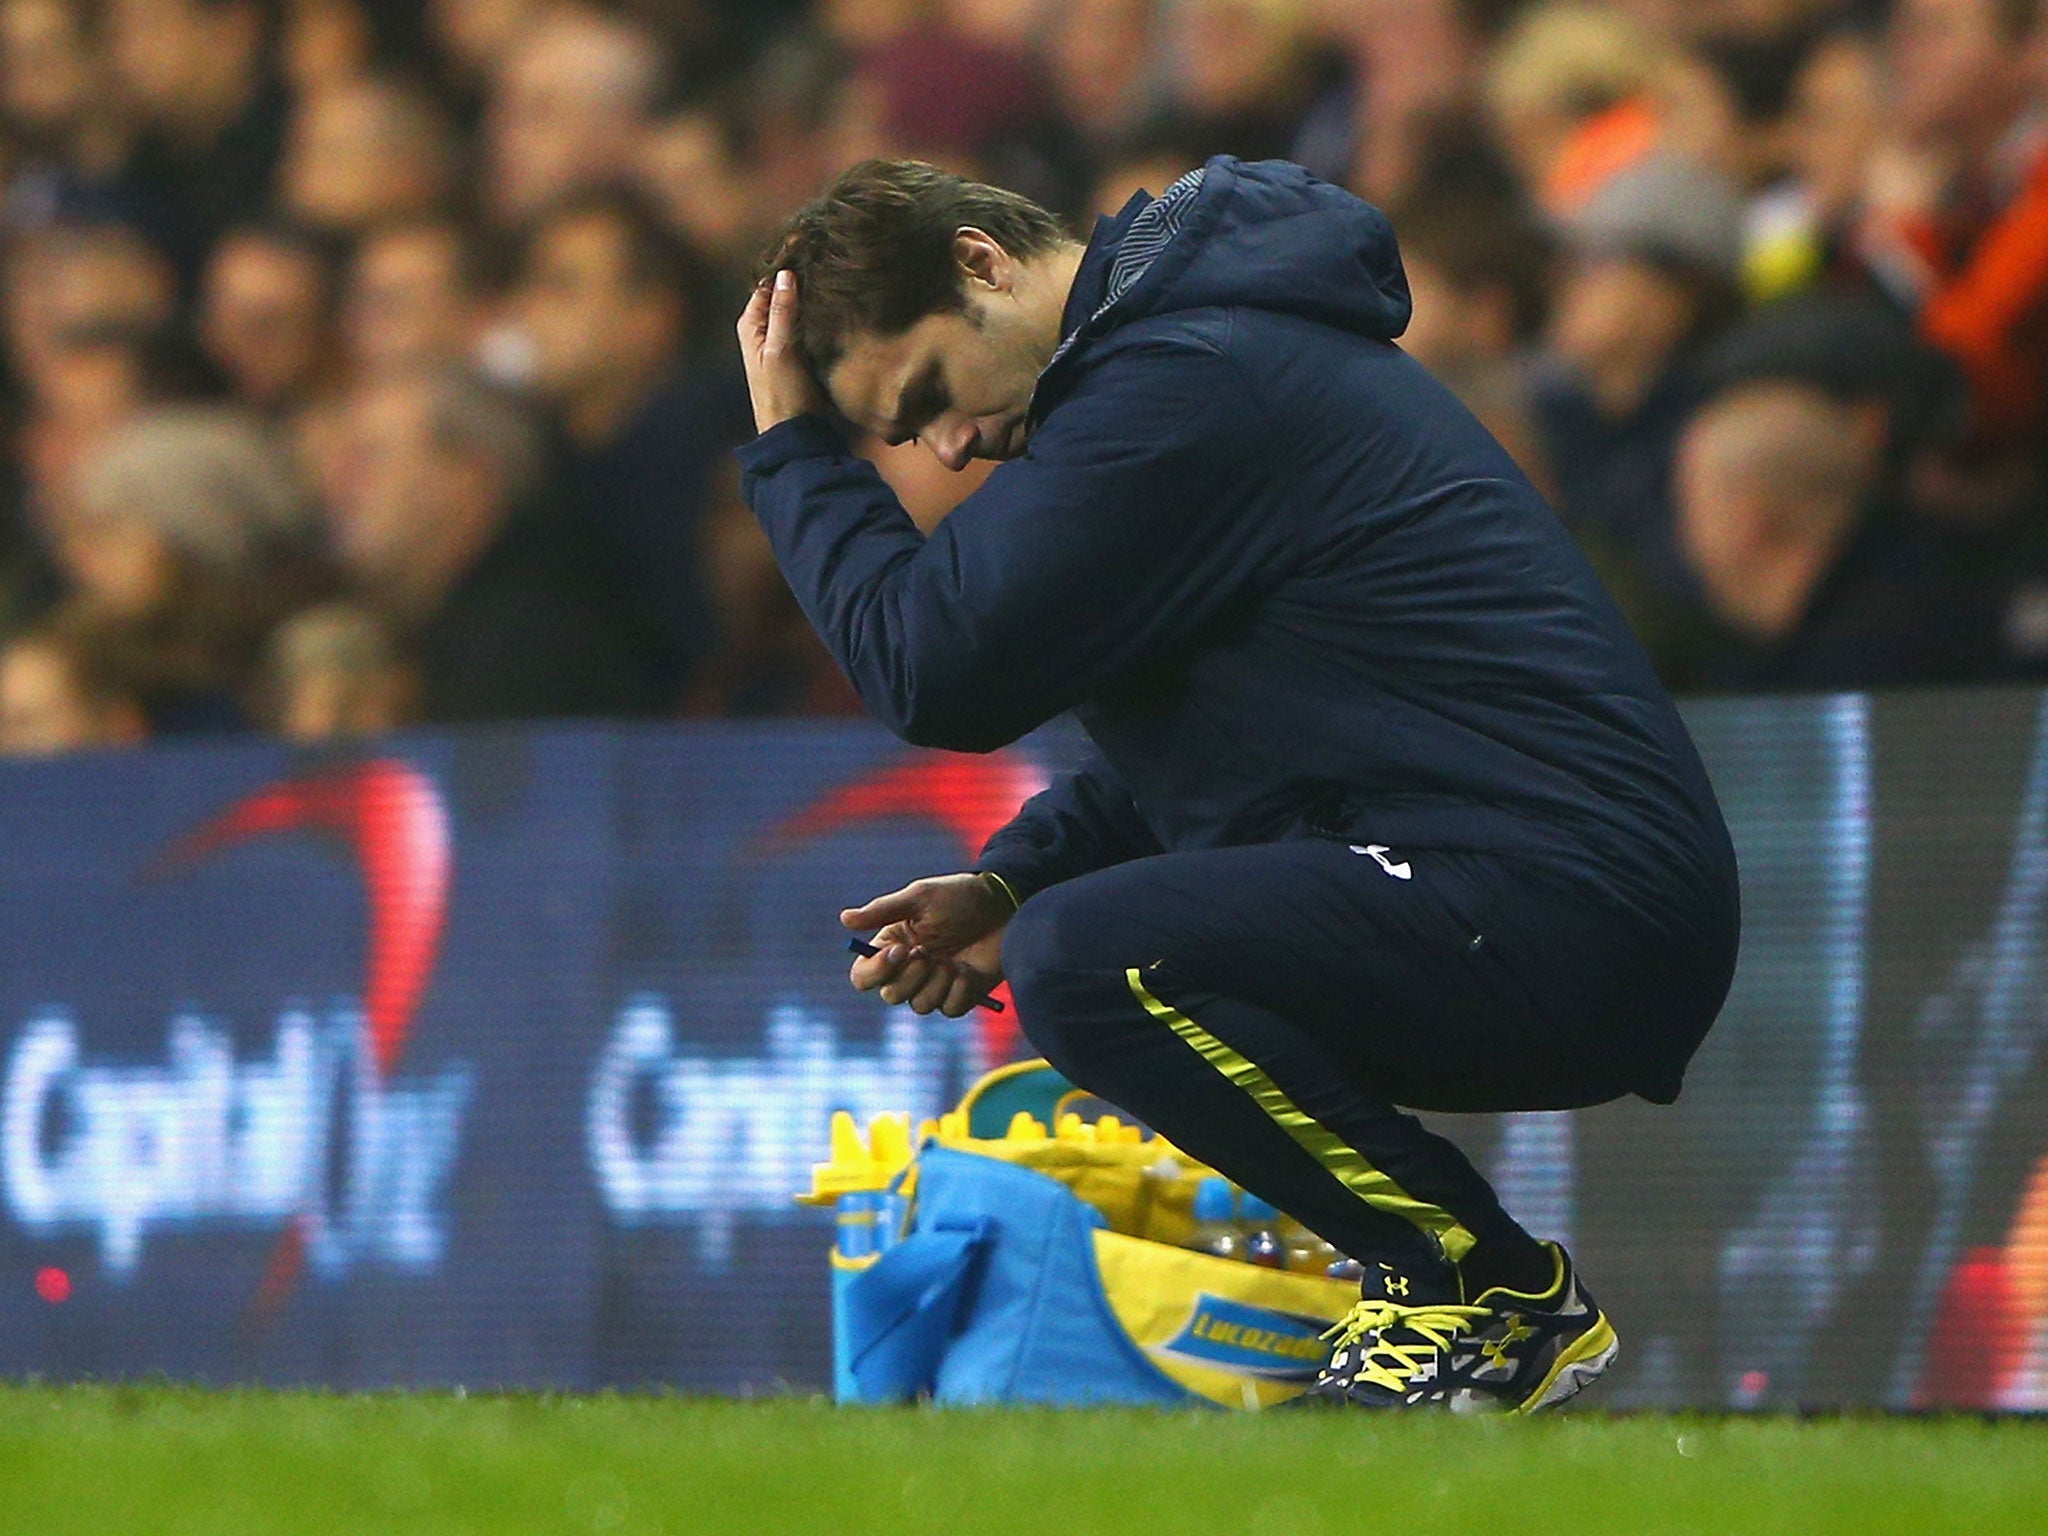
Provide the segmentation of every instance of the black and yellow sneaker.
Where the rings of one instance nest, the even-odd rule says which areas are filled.
[[[1570,1258],[1561,1245],[1546,1242],[1555,1262],[1553,1283],[1542,1293],[1522,1293],[1498,1286],[1481,1292],[1472,1302],[1487,1318],[1459,1335],[1447,1370],[1452,1407],[1470,1411],[1510,1411],[1528,1413],[1551,1407],[1577,1394],[1609,1367],[1619,1351],[1615,1331],[1591,1295],[1578,1280]]]
[[[1614,1329],[1577,1279],[1563,1247],[1546,1244],[1555,1259],[1555,1279],[1543,1293],[1524,1293],[1494,1286],[1467,1303],[1455,1269],[1412,1266],[1405,1272],[1382,1262],[1368,1269],[1359,1303],[1330,1333],[1332,1356],[1303,1400],[1308,1403],[1385,1408],[1435,1408],[1474,1413],[1538,1411],[1575,1395],[1606,1369],[1618,1352]]]
[[[1492,1320],[1487,1308],[1464,1304],[1456,1271],[1449,1265],[1408,1264],[1398,1268],[1385,1262],[1368,1263],[1361,1285],[1361,1301],[1324,1336],[1333,1340],[1332,1354],[1301,1402],[1305,1405],[1387,1408],[1447,1406],[1446,1390],[1462,1338]]]

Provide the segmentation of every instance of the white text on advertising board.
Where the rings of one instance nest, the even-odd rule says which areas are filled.
[[[432,1076],[381,1080],[362,1042],[361,1016],[345,1007],[324,1020],[290,1009],[277,1021],[270,1057],[237,1063],[227,1032],[191,1014],[171,1021],[163,1062],[141,1065],[89,1062],[77,1023],[59,1011],[33,1018],[13,1042],[0,1101],[0,1193],[12,1218],[32,1236],[83,1228],[96,1231],[104,1269],[120,1278],[137,1272],[149,1232],[220,1223],[262,1228],[303,1221],[309,1260],[316,1272],[336,1274],[361,1261],[418,1271],[436,1266],[446,1242],[439,1204],[455,1155],[472,1076],[466,1064],[451,1063]]]

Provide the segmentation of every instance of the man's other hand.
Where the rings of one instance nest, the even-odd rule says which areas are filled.
[[[970,873],[927,878],[840,914],[843,926],[861,932],[873,930],[877,956],[856,958],[849,973],[855,989],[879,992],[891,1004],[907,1004],[920,1015],[938,1011],[949,1017],[962,1017],[1003,978],[1001,954],[1002,931],[1014,910],[1006,893],[990,878]]]
[[[799,303],[795,274],[785,268],[759,284],[741,317],[737,330],[757,428],[760,433],[797,416],[825,410],[824,392],[810,372],[797,343],[795,326]]]

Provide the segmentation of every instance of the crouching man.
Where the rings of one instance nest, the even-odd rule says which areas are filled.
[[[1061,1071],[1364,1262],[1367,1278],[1314,1395],[1360,1406],[1538,1409],[1572,1395],[1613,1360],[1616,1335],[1560,1248],[1521,1229],[1465,1155],[1402,1111],[1560,1110],[1634,1094],[1668,1103],[1729,988],[1739,926],[1736,862],[1713,792],[1687,732],[1637,644],[1553,515],[1497,442],[1396,344],[1411,308],[1393,234],[1380,212],[1290,165],[1221,159],[1100,222],[1084,247],[1031,201],[912,162],[859,165],[792,219],[738,328],[761,436],[740,450],[747,493],[800,602],[875,716],[909,742],[986,752],[1071,709],[1093,744],[1083,767],[1025,805],[969,871],[926,879],[842,915],[880,947],[852,967],[855,986],[955,1017],[1007,975],[1026,1035]],[[927,539],[842,436],[842,424],[927,447],[950,468],[977,457],[1007,461]]]

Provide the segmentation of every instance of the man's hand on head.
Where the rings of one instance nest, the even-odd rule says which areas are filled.
[[[737,330],[757,428],[760,433],[800,415],[825,412],[825,395],[808,368],[797,342],[795,326],[800,301],[794,273],[784,268],[759,284],[740,319]]]

